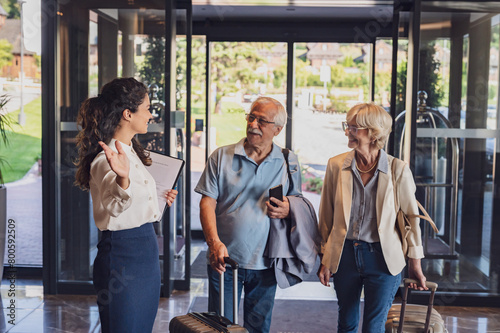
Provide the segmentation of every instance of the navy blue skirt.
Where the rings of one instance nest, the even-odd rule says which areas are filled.
[[[139,227],[131,229],[116,231],[102,231],[102,238],[98,245],[98,253],[94,262],[93,277],[94,286],[96,290],[102,333],[151,332],[158,308],[160,293],[160,286],[161,280],[157,239],[152,223],[147,223]]]

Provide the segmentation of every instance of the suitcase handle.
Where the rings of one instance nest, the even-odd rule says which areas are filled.
[[[237,269],[239,268],[239,264],[236,261],[229,257],[224,257],[224,261],[225,263],[230,265],[233,270]]]
[[[409,288],[409,284],[412,283],[418,284],[418,281],[413,279],[405,278],[404,283],[405,290],[402,296],[402,300],[400,318],[399,324],[398,328],[397,333],[402,333],[404,324],[405,309],[406,307],[408,290]],[[428,333],[429,328],[430,324],[430,319],[432,311],[435,291],[437,290],[438,284],[430,281],[426,281],[426,287],[431,290],[431,294],[429,298],[428,308],[427,309],[426,320],[423,333]]]
[[[434,282],[426,281],[426,287],[432,291],[436,291],[438,286],[438,284]],[[404,281],[405,286],[411,283],[418,284],[420,283],[416,280],[408,278],[405,278]]]
[[[224,262],[230,265],[233,271],[233,322],[236,326],[238,323],[238,294],[237,290],[238,286],[238,271],[239,265],[236,261],[229,257],[224,257]],[[224,315],[224,273],[220,275],[219,291],[220,309],[220,314],[222,318]]]

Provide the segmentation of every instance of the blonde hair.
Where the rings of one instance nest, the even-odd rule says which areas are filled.
[[[356,116],[356,122],[359,127],[368,128],[368,136],[371,138],[378,149],[383,149],[392,130],[392,118],[386,110],[380,106],[373,103],[360,103],[351,108],[347,113],[346,118],[347,122],[350,122]]]

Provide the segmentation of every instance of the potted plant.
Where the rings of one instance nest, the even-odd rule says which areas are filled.
[[[7,221],[7,190],[4,184],[2,173],[2,167],[9,164],[8,163],[0,154],[0,262],[1,263],[0,270],[0,279],[3,275],[3,269],[5,245],[5,240]],[[0,98],[0,147],[8,145],[7,129],[11,128],[10,127],[10,118],[5,109],[5,105],[7,104],[9,100],[8,96],[2,95]],[[1,155],[1,150],[0,148],[0,153]]]

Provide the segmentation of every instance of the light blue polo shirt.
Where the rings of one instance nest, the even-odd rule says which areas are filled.
[[[217,202],[216,209],[217,229],[219,237],[226,246],[231,257],[237,261],[241,268],[259,270],[269,268],[271,263],[263,256],[269,233],[270,219],[267,215],[267,207],[265,202],[269,200],[269,189],[282,183],[284,195],[296,195],[301,194],[301,184],[300,169],[297,157],[291,150],[288,158],[293,181],[293,189],[289,191],[289,182],[286,163],[281,148],[273,143],[272,151],[260,165],[247,156],[243,145],[246,139],[244,138],[236,144],[220,147],[211,154],[195,190],[198,193],[214,198]]]

